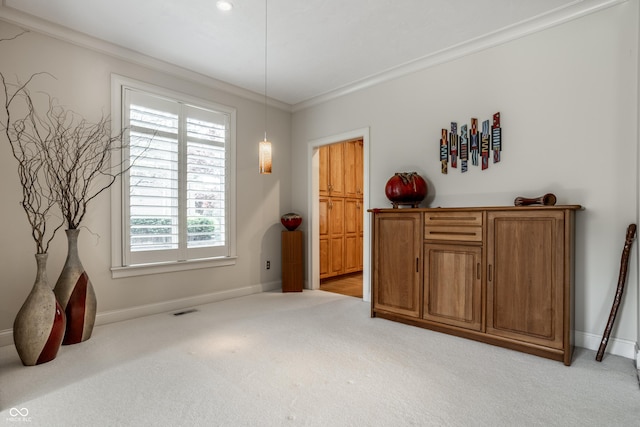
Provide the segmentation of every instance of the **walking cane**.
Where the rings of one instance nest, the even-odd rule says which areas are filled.
[[[600,362],[602,360],[617,313],[623,293],[627,274],[628,260],[633,240],[634,240],[636,232],[636,224],[630,224],[627,229],[626,237],[621,259],[620,270],[617,287],[617,289],[612,307],[599,349],[596,356],[596,361]]]

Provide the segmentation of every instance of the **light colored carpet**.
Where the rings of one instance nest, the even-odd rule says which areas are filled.
[[[640,426],[640,392],[632,360],[606,354],[602,363],[594,362],[595,352],[577,348],[572,366],[435,332],[369,317],[369,304],[355,298],[319,291],[298,293],[263,293],[197,307],[198,311],[180,316],[164,314],[97,327],[92,338],[84,343],[62,348],[55,361],[35,367],[22,367],[13,346],[0,347],[0,425],[63,426],[409,426]]]

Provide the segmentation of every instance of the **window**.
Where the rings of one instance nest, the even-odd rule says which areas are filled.
[[[115,76],[113,82],[114,102],[120,105],[118,129],[126,128],[128,136],[128,150],[123,154],[125,163],[130,162],[130,169],[122,176],[119,202],[112,197],[121,210],[118,232],[120,250],[114,248],[114,270],[135,266],[154,266],[172,264],[187,264],[188,268],[207,266],[232,259],[235,255],[233,182],[235,110]]]

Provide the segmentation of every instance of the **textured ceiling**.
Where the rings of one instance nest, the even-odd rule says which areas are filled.
[[[288,104],[294,105],[368,79],[458,45],[582,2],[572,0],[268,0],[267,31],[268,96]],[[114,44],[260,94],[264,93],[265,29],[265,0],[231,0],[234,5],[232,12],[218,11],[213,0],[4,0],[3,10],[17,11]]]

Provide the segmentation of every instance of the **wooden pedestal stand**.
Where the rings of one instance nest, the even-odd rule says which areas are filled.
[[[282,292],[302,292],[303,287],[304,269],[303,244],[303,235],[302,231],[282,231]]]

